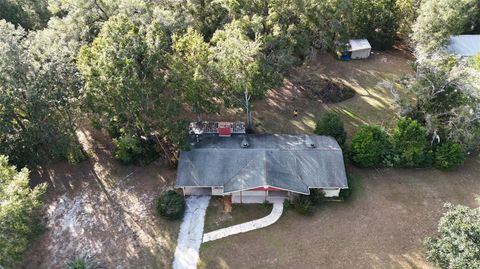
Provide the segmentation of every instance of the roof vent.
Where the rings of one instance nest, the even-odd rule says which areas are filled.
[[[244,137],[241,143],[241,147],[244,148],[246,148],[250,146],[246,137]]]
[[[305,142],[307,147],[311,148],[315,148],[316,146],[312,139],[311,140],[310,136],[306,135],[305,138]]]

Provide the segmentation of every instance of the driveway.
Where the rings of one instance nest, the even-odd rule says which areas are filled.
[[[181,226],[174,257],[173,266],[174,269],[196,269],[199,257],[199,249],[202,242],[205,214],[210,200],[210,196],[191,196],[186,199],[186,209]]]

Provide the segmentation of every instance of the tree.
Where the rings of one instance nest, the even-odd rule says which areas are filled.
[[[442,268],[449,269],[480,268],[480,208],[469,208],[461,205],[455,206],[450,204],[446,204],[447,211],[440,220],[438,227],[438,236],[434,238],[427,238],[425,241],[426,254],[427,260]]]
[[[476,70],[480,71],[480,53],[477,54],[472,58],[473,66]]]
[[[322,135],[331,136],[336,139],[336,140],[343,149],[345,143],[346,137],[346,133],[344,129],[344,124],[340,117],[336,114],[331,112],[327,112],[327,113],[323,115],[321,119],[317,122],[316,127],[314,131],[315,134]]]
[[[403,115],[409,116],[425,124],[429,132],[435,140],[448,140],[462,145],[465,149],[470,150],[475,149],[480,145],[479,141],[480,135],[480,108],[478,104],[480,96],[480,75],[478,71],[469,66],[468,62],[462,61],[458,61],[451,57],[447,57],[439,60],[421,64],[418,68],[417,74],[415,79],[407,81],[406,86],[407,91],[416,96],[414,104],[404,99],[401,105],[404,108]]]
[[[63,38],[62,33],[47,29],[28,34],[20,27],[16,28],[11,24],[0,21],[0,79],[0,153],[9,155],[14,163],[18,165],[36,165],[43,164],[50,159],[69,158],[73,163],[84,158],[75,134],[75,126],[77,109],[82,99],[82,82],[74,63],[74,56],[70,47],[75,45]]]
[[[389,146],[388,138],[386,132],[378,126],[372,125],[365,125],[360,128],[357,132],[352,139],[351,146],[352,158],[355,163],[363,167],[371,167],[377,165],[381,163],[383,158],[387,151]]]
[[[191,107],[191,110],[197,114],[200,119],[200,113],[218,111],[218,103],[214,98],[221,97],[214,87],[214,81],[212,77],[212,71],[210,67],[209,61],[211,54],[208,43],[204,42],[203,38],[196,30],[188,29],[187,33],[181,36],[176,34],[173,37],[173,51],[169,65],[171,70],[171,83],[181,94],[184,102]]]
[[[415,43],[415,47],[417,59],[421,62],[431,57],[447,43],[449,36],[478,31],[479,24],[478,19],[480,10],[478,7],[478,0],[424,0],[421,5],[418,17],[413,26],[413,31],[412,38]]]
[[[0,155],[0,251],[0,265],[9,267],[12,266],[21,259],[23,253],[28,247],[29,241],[35,232],[38,219],[38,212],[42,205],[41,198],[46,189],[46,184],[44,183],[37,186],[32,189],[29,186],[29,172],[25,167],[18,172],[15,166],[8,165],[8,157]]]
[[[246,114],[246,123],[249,129],[252,125],[250,101],[253,96],[262,95],[267,89],[266,85],[260,80],[261,76],[260,60],[262,56],[261,51],[262,42],[258,39],[252,40],[236,26],[235,21],[229,25],[225,26],[225,30],[218,30],[214,35],[212,39],[213,46],[212,49],[212,63],[219,76],[220,86],[224,92],[223,96],[228,103],[237,105],[241,103]]]
[[[79,52],[78,61],[78,67],[85,81],[88,105],[92,112],[107,126],[115,123],[125,133],[138,136],[149,135],[157,131],[163,136],[171,123],[171,117],[177,113],[177,97],[176,93],[167,88],[164,78],[167,66],[167,56],[169,48],[169,38],[162,29],[161,25],[142,16],[134,20],[121,14],[110,18],[104,25],[100,33],[91,46],[84,45]]]
[[[359,38],[366,38],[371,42],[373,47],[380,50],[384,50],[392,47],[398,26],[398,11],[395,0],[377,0],[373,1],[369,0],[356,0],[352,2],[352,21],[350,26],[350,30],[354,37]]]
[[[51,15],[48,9],[48,0],[4,0],[0,2],[0,20],[3,19],[17,26],[21,26],[23,28],[28,30],[33,29],[41,29],[45,27]]]

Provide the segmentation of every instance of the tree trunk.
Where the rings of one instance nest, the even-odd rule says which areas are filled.
[[[247,89],[246,88],[244,95],[245,106],[246,116],[246,121],[247,129],[251,129],[252,125],[252,120],[249,106],[249,102],[251,98],[251,95],[249,94]]]

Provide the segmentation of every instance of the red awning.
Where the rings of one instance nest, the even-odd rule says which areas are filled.
[[[220,137],[230,137],[231,135],[231,131],[230,127],[222,127],[218,128],[218,133]]]

